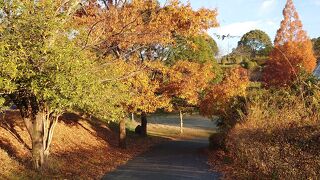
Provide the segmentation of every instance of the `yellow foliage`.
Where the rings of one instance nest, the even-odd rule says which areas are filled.
[[[159,62],[149,62],[141,63],[138,62],[134,63],[123,63],[122,67],[126,67],[127,72],[138,72],[137,74],[124,80],[125,84],[129,85],[130,89],[130,99],[126,102],[124,104],[130,112],[142,112],[151,113],[161,108],[166,108],[170,109],[170,100],[167,96],[158,93],[162,79],[162,73],[166,73],[166,67]]]
[[[185,61],[178,61],[175,65],[170,68],[167,74],[168,78],[167,82],[165,84],[162,88],[162,93],[166,94],[172,98],[178,98],[183,100],[189,105],[194,106],[198,106],[200,98],[200,93],[204,91],[205,89],[215,77],[215,75],[213,72],[213,64],[209,63],[202,64],[193,62]],[[182,104],[179,105],[183,106]]]

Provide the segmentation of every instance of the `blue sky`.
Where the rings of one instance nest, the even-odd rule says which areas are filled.
[[[203,7],[212,9],[217,8],[219,13],[218,19],[220,24],[219,28],[209,30],[209,34],[213,36],[217,42],[220,48],[221,54],[225,54],[231,51],[235,47],[240,38],[239,37],[231,38],[228,40],[221,41],[214,36],[215,33],[221,35],[241,36],[248,31],[255,29],[260,29],[266,32],[271,38],[273,40],[282,19],[282,11],[287,0],[190,0],[192,7],[196,9]],[[294,3],[304,26],[303,28],[307,31],[308,35],[312,38],[320,36],[320,0],[294,0]],[[187,0],[182,0],[183,2],[187,2]],[[161,2],[165,2],[165,0],[161,0]]]

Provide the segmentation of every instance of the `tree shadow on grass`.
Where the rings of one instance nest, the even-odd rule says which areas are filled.
[[[8,140],[4,138],[0,137],[0,149],[2,149],[6,152],[7,152],[8,155],[16,160],[21,163],[26,163],[27,161],[26,159],[19,156],[18,157],[18,152],[16,148],[14,148],[14,145]]]
[[[94,117],[86,118],[74,113],[65,113],[60,119],[63,123],[69,126],[79,126],[90,133],[91,134],[106,142],[110,144],[113,144],[117,142],[117,126],[115,123],[109,124],[100,120],[99,119]]]
[[[25,129],[25,127],[23,121],[18,119],[21,119],[20,114],[16,111],[7,111],[5,112],[0,114],[0,127],[4,129],[12,135],[19,143],[23,144],[23,145],[26,149],[31,150],[31,147],[24,141],[20,135],[16,130],[15,127],[19,127],[21,129]]]
[[[115,122],[106,122],[99,119],[93,116],[89,118],[83,117],[77,114],[71,113],[66,113],[60,118],[62,122],[69,126],[79,126],[87,131],[94,136],[96,136],[110,145],[114,147],[118,147],[119,134],[119,124]],[[133,131],[131,129],[127,128],[127,140],[130,142],[135,141],[132,139],[144,139],[138,135]]]

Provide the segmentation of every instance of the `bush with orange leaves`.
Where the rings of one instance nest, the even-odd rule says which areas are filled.
[[[283,89],[280,91],[262,91],[259,95],[255,95],[255,99],[249,103],[248,114],[242,124],[237,124],[228,134],[226,138],[226,148],[232,160],[231,166],[233,170],[230,175],[239,179],[318,179],[320,176],[320,131],[319,108],[313,109],[319,106],[315,104],[310,104],[311,101],[307,101],[297,94],[287,89]],[[320,91],[318,89],[315,94],[309,97],[303,97],[309,99],[319,98]]]

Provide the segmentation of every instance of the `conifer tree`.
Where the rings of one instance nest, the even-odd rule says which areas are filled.
[[[289,85],[292,81],[297,79],[300,72],[305,71],[309,73],[312,73],[316,65],[316,59],[312,47],[312,42],[308,37],[306,32],[302,29],[303,25],[299,18],[298,12],[296,10],[292,0],[287,0],[287,2],[283,12],[284,19],[282,20],[280,28],[277,33],[274,43],[275,47],[270,55],[270,61],[268,61],[267,66],[264,71],[264,80],[267,86],[272,86],[276,85],[283,86]]]

